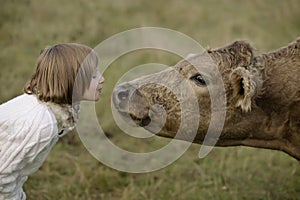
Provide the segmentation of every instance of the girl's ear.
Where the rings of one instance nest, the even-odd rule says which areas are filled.
[[[255,93],[256,85],[255,81],[253,80],[253,76],[250,71],[249,71],[243,67],[236,67],[238,68],[234,69],[230,76],[230,82],[233,89],[233,98],[236,104],[236,107],[240,107],[242,110],[246,112],[251,110],[251,100]]]

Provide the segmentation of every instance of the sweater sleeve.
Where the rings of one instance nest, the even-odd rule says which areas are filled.
[[[58,139],[56,120],[47,107],[42,105],[38,105],[33,107],[24,114],[18,113],[17,117],[13,117],[0,121],[0,199],[20,199],[22,195],[24,196],[22,189],[23,183],[27,180],[27,176],[36,171],[42,164]]]

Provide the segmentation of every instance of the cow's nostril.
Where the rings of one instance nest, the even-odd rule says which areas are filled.
[[[121,109],[126,109],[127,104],[129,99],[131,95],[135,90],[135,87],[127,83],[123,83],[115,87],[113,93],[112,98],[113,102],[116,107],[116,108]]]
[[[127,91],[122,91],[117,94],[119,95],[117,95],[119,100],[123,101],[127,99],[129,94],[129,92]]]

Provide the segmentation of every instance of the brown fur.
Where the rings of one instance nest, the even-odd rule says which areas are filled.
[[[222,48],[211,50],[181,61],[171,68],[155,74],[140,78],[118,86],[114,92],[114,101],[117,108],[120,112],[129,114],[139,126],[146,126],[142,122],[145,118],[155,121],[154,117],[148,116],[154,104],[161,105],[165,110],[166,123],[157,135],[174,138],[180,125],[182,112],[180,104],[192,105],[190,99],[177,97],[169,88],[159,85],[146,83],[150,80],[164,80],[177,88],[181,88],[183,81],[175,75],[179,73],[189,83],[190,87],[180,89],[184,96],[187,90],[193,90],[197,96],[200,113],[196,112],[194,107],[186,111],[191,121],[196,116],[200,115],[198,131],[195,138],[189,137],[189,123],[183,124],[186,135],[177,135],[176,138],[192,141],[196,143],[202,143],[212,117],[218,114],[218,110],[211,111],[211,105],[210,94],[206,85],[195,84],[193,77],[199,73],[191,63],[196,63],[201,66],[201,74],[205,76],[210,88],[216,91],[220,89],[213,78],[215,72],[211,66],[215,63],[222,77],[226,95],[226,116],[223,130],[219,138],[211,138],[217,140],[217,146],[235,146],[240,145],[279,150],[283,151],[300,161],[300,63],[300,38],[286,46],[272,52],[259,55],[255,55],[251,45],[243,41],[237,41]],[[120,91],[136,91],[120,102],[117,95]],[[153,126],[160,123],[150,122]],[[127,106],[120,106],[125,101]],[[153,132],[150,126],[146,128]],[[219,103],[224,103],[220,98]],[[137,90],[139,94],[137,100]]]

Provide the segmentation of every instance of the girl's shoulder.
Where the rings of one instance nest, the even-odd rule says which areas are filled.
[[[43,112],[47,112],[48,109],[45,103],[39,101],[35,95],[22,94],[22,95],[16,97],[0,105],[0,119],[10,119],[27,118],[31,119],[39,113]]]
[[[44,105],[39,104],[37,98],[33,95],[23,94],[21,95],[16,97],[0,105],[0,119],[5,120],[14,118],[18,118],[30,115],[31,114],[35,111],[36,112],[45,109]]]
[[[1,128],[1,124],[13,125],[20,124],[28,124],[28,126],[37,125],[41,127],[52,126],[56,129],[57,133],[61,132],[63,130],[64,133],[66,133],[73,129],[77,123],[79,110],[74,110],[71,105],[67,105],[63,104],[62,105],[50,102],[43,102],[39,100],[35,95],[23,94],[14,98],[7,102],[0,105],[0,130]]]
[[[56,121],[53,115],[50,110],[45,103],[41,102],[37,99],[35,95],[22,94],[22,95],[16,97],[12,99],[7,102],[0,105],[0,129],[5,129],[5,127],[16,129],[16,127],[23,127],[28,129],[31,127],[48,127],[55,130]]]

